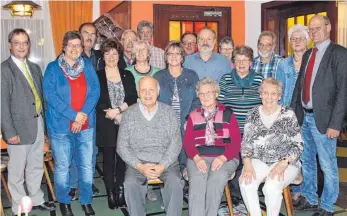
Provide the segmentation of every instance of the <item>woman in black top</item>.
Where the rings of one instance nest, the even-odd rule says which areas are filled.
[[[107,192],[109,208],[113,209],[125,204],[123,183],[125,174],[125,164],[116,152],[117,138],[119,126],[122,117],[122,113],[127,110],[128,107],[137,102],[137,94],[133,75],[129,72],[118,68],[119,52],[119,46],[116,41],[108,38],[101,46],[101,51],[106,64],[105,69],[100,70],[97,72],[100,84],[100,97],[96,109],[96,116],[97,120],[96,127],[96,134],[97,144],[99,147],[103,147],[103,168],[104,180]],[[114,186],[114,174],[116,174],[116,182]],[[114,169],[115,163],[115,157],[116,159],[116,170]]]

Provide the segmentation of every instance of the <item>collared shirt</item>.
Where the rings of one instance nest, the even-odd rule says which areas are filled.
[[[164,58],[164,50],[163,50],[159,48],[154,46],[150,46],[151,52],[150,60],[149,62],[151,66],[156,67],[162,69],[166,68],[166,66]]]
[[[23,74],[25,76],[26,76],[25,73],[25,68],[23,66],[23,62],[14,56],[12,54],[11,57],[14,62]],[[32,77],[30,70],[30,69],[27,63],[27,59],[25,58],[24,62],[26,65],[26,67],[31,77]]]
[[[276,54],[273,54],[271,59],[268,63],[264,63],[262,62],[262,58],[259,56],[258,56],[253,60],[252,69],[257,73],[259,73],[263,75],[264,79],[268,78],[269,77],[275,77],[275,74],[279,63],[282,59],[282,57]]]
[[[93,67],[94,67],[95,71],[97,71],[104,68],[101,61],[103,61],[102,57],[101,56],[101,52],[93,49],[92,47],[91,52],[90,58],[83,50],[82,55],[82,57],[89,59],[92,63]]]
[[[144,105],[143,105],[140,100],[138,103],[139,104],[139,108],[144,117],[149,121],[153,118],[156,113],[158,109],[158,102],[156,102],[156,105],[154,107],[152,112],[148,112]]]
[[[321,62],[326,50],[330,44],[331,43],[330,39],[327,40],[317,45],[316,46],[316,47],[318,50],[316,54],[316,56],[313,69],[312,74],[310,85],[310,100],[306,105],[302,100],[302,104],[305,108],[309,109],[311,109],[313,108],[312,103],[312,89],[314,82],[316,76]],[[308,63],[307,63],[305,71],[305,74],[307,69]],[[312,51],[309,58],[310,59],[311,57]],[[303,95],[303,94],[304,93],[300,94]],[[304,89],[303,87],[302,90]]]
[[[220,54],[214,52],[209,60],[205,62],[200,56],[200,52],[193,54],[185,58],[184,67],[193,70],[198,74],[200,80],[201,79],[205,77],[211,77],[217,81],[218,82],[219,82],[222,76],[227,73],[231,73],[231,69],[230,64],[227,58],[224,56]]]
[[[123,53],[123,58],[127,66],[129,66],[133,65],[134,59],[133,58],[129,58],[124,54]]]

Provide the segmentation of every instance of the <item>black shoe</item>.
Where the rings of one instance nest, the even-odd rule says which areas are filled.
[[[295,209],[301,211],[313,211],[317,210],[318,206],[319,205],[314,205],[310,204],[304,196],[303,196],[298,199],[300,199],[297,204],[297,205],[294,206]]]
[[[92,187],[93,197],[96,196],[100,195],[100,192],[98,188],[97,189],[93,183]]]
[[[63,216],[74,216],[74,215],[71,209],[71,205],[69,204],[60,203],[59,206],[60,206],[60,210]]]
[[[115,196],[116,200],[115,198],[116,204],[119,206],[117,207],[121,207],[125,205],[126,204],[125,200],[124,191],[124,187],[122,186],[116,186],[114,190]]]
[[[80,205],[82,206],[82,210],[85,212],[85,216],[95,215],[95,213],[91,205],[92,204],[89,204],[85,205]]]
[[[325,209],[319,208],[311,215],[314,216],[332,216],[334,215],[333,212],[326,211]]]
[[[33,210],[49,211],[53,211],[57,208],[56,207],[53,203],[46,202],[42,203],[43,204],[37,206],[33,206]]]
[[[70,198],[71,196],[71,200],[76,200],[77,199],[76,196],[76,192],[77,188],[71,188],[70,192],[69,193]]]
[[[110,209],[114,209],[119,207],[118,206],[115,199],[115,195],[113,191],[114,190],[107,190],[108,201],[108,205]]]
[[[19,215],[24,216],[25,216],[25,213],[22,213]],[[18,216],[18,214],[13,214],[13,216]]]

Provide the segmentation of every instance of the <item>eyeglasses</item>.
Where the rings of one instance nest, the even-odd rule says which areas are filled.
[[[233,48],[221,48],[220,47],[221,51],[226,52],[232,52],[233,50]]]
[[[136,37],[135,39],[125,38],[127,39],[123,39],[123,42],[127,44],[131,43],[135,43],[137,41]]]
[[[265,97],[270,97],[268,96],[273,97],[279,96],[278,95],[278,93],[274,92],[261,92],[261,95]]]
[[[177,56],[181,56],[181,53],[167,53],[167,56],[173,57],[174,56],[179,57]]]
[[[290,42],[301,42],[305,40],[307,38],[303,37],[299,37],[297,38],[290,38]]]
[[[240,64],[247,63],[251,60],[247,59],[244,59],[242,60],[234,60],[236,64]]]
[[[268,44],[258,43],[258,47],[262,49],[262,48],[266,48],[267,49],[272,48],[273,44]]]
[[[24,46],[25,47],[29,45],[29,41],[22,42],[16,41],[10,43],[12,44],[12,45],[16,47],[20,46]]]
[[[77,48],[75,49],[80,48],[81,48],[81,44],[73,44],[69,43],[66,45],[70,48]]]
[[[190,41],[184,41],[182,42],[184,46],[195,46],[196,44],[196,42]]]
[[[148,32],[140,31],[140,33],[139,31],[140,35],[144,36],[148,35],[152,35],[152,32]]]
[[[326,26],[326,23],[325,25],[317,27],[309,28],[308,31],[310,33],[319,31],[323,28],[322,27]]]
[[[216,91],[211,91],[213,92],[209,91],[205,93],[198,93],[198,96],[201,97],[205,97],[210,98],[215,92]]]

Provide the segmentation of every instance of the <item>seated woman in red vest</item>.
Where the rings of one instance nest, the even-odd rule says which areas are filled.
[[[224,188],[233,173],[237,169],[239,162],[239,155],[241,139],[241,133],[235,116],[232,110],[224,106],[216,100],[220,91],[219,86],[213,78],[205,77],[199,81],[196,87],[196,92],[201,102],[202,107],[196,109],[190,113],[187,123],[184,141],[183,145],[188,157],[187,165],[189,181],[189,216],[213,215],[217,215]]]

